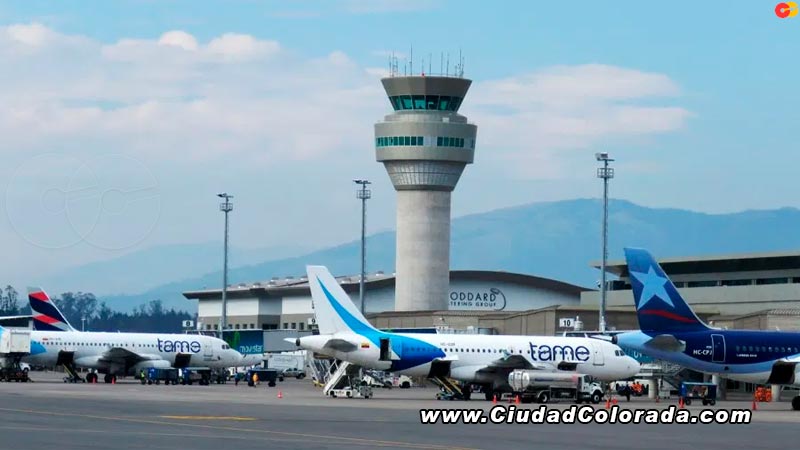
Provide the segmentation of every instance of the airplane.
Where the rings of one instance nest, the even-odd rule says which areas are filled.
[[[86,375],[86,382],[97,382],[98,373],[105,374],[104,381],[108,383],[116,382],[116,376],[136,374],[141,370],[153,367],[161,368],[198,366],[220,369],[242,365],[245,360],[239,352],[233,349],[223,340],[210,336],[186,334],[87,332],[75,330],[44,291],[39,288],[28,288],[28,296],[32,311],[34,328],[31,332],[31,354],[21,359],[25,363],[48,366],[63,365],[74,379],[78,379],[74,367],[90,368],[95,371]]]
[[[491,400],[496,392],[510,391],[508,376],[511,371],[517,369],[540,370],[544,372],[566,371],[590,375],[600,380],[607,381],[629,378],[638,373],[640,366],[634,359],[626,355],[618,346],[606,341],[590,338],[542,336],[513,336],[411,333],[393,333],[381,331],[373,327],[364,317],[328,270],[322,266],[307,266],[307,272],[319,334],[285,339],[301,348],[367,368],[414,376],[425,376],[446,385],[448,377],[468,385],[481,384],[487,400]],[[462,391],[465,400],[471,396],[468,388]]]
[[[700,320],[679,293],[669,278],[647,250],[626,247],[625,252],[638,319],[641,331],[619,333],[611,340],[624,348],[636,350],[654,358],[671,362],[693,370],[745,382],[760,384],[795,385],[800,384],[800,380],[797,376],[800,359],[800,333],[772,331],[742,330],[727,330],[711,327]],[[800,395],[792,399],[793,410],[800,410]]]

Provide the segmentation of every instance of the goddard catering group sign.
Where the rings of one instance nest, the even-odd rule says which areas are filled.
[[[506,297],[500,289],[492,287],[493,288],[484,288],[465,290],[452,290],[449,295],[449,309],[454,310],[489,310],[500,311],[505,309],[506,305]]]

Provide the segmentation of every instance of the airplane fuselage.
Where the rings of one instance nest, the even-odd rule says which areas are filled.
[[[638,351],[657,359],[665,360],[700,372],[719,375],[735,380],[762,384],[768,382],[776,363],[795,363],[800,360],[800,333],[747,330],[709,330],[693,332],[675,332],[669,333],[684,345],[680,350],[660,349],[646,343],[655,337],[640,331],[622,333],[616,336],[616,341],[620,346]],[[797,379],[790,382],[774,384],[796,384]],[[776,382],[774,377],[771,382]]]
[[[123,374],[130,374],[147,367],[200,366],[214,368],[225,368],[238,365],[242,358],[238,352],[230,348],[224,341],[210,336],[182,334],[83,332],[73,331],[35,331],[31,331],[31,354],[22,360],[32,364],[51,365],[62,364],[67,360],[79,367],[94,369],[102,373]],[[120,363],[124,356],[135,363]]]
[[[503,364],[497,361],[512,357],[516,359],[523,358],[531,367],[545,371],[570,370],[607,381],[627,378],[636,374],[639,368],[638,363],[623,353],[617,346],[605,341],[589,338],[536,336],[509,336],[487,335],[382,333],[371,336],[366,336],[354,333],[343,333],[309,336],[298,339],[299,345],[304,348],[365,367],[413,376],[429,376],[435,363],[449,363],[449,376],[460,381],[478,383],[497,382],[498,376],[482,369]],[[325,345],[332,340],[351,344],[351,348],[336,349]],[[381,351],[382,340],[388,340],[389,353]]]

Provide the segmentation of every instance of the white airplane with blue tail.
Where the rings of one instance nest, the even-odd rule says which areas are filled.
[[[308,266],[307,271],[319,334],[287,340],[305,349],[366,368],[386,371],[411,376],[422,376],[437,380],[453,379],[466,385],[480,384],[487,400],[492,399],[495,392],[509,391],[508,374],[515,369],[539,370],[546,372],[562,371],[590,375],[604,382],[629,378],[639,372],[640,364],[611,342],[592,338],[548,336],[519,336],[411,333],[391,333],[376,329],[364,317],[328,270],[321,266]],[[469,398],[469,389],[463,391],[463,397]]]

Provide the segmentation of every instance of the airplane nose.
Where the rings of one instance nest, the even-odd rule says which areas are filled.
[[[628,377],[632,377],[639,373],[641,369],[641,364],[633,358],[629,356],[626,357],[627,361],[627,365],[630,376]]]

